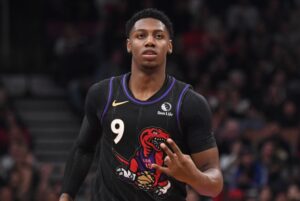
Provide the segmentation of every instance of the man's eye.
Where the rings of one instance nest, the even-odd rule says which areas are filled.
[[[140,39],[145,37],[145,35],[143,34],[138,34],[137,37],[138,38]]]
[[[163,37],[163,35],[161,34],[156,34],[155,38],[156,37],[158,39],[162,39]]]

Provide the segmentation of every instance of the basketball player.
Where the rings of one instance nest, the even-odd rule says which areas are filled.
[[[127,51],[132,55],[131,72],[118,77],[113,77],[95,84],[90,89],[86,97],[85,115],[78,138],[67,162],[60,201],[73,201],[91,165],[96,148],[99,144],[100,153],[97,157],[98,163],[97,173],[93,185],[93,199],[99,201],[152,201],[156,200],[177,201],[184,201],[186,197],[186,184],[202,195],[213,197],[219,194],[222,189],[223,181],[219,165],[218,151],[211,127],[211,114],[208,104],[203,97],[192,90],[190,86],[166,74],[167,54],[171,54],[173,49],[172,45],[173,29],[169,18],[163,13],[155,9],[145,9],[135,14],[126,24],[127,44]]]

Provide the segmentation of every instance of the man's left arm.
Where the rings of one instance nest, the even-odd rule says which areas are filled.
[[[223,179],[221,171],[219,165],[219,161],[218,150],[216,147],[204,151],[199,153],[193,154],[191,156],[192,159],[198,169],[199,170],[192,174],[192,178],[193,178],[188,184],[196,190],[199,194],[208,196],[215,197],[222,191],[223,185]]]
[[[212,127],[211,123],[212,115],[208,104],[204,97],[196,93],[192,90],[188,90],[182,103],[181,110],[181,125],[182,131],[186,136],[186,140],[189,154],[184,154],[172,139],[168,139],[166,143],[162,143],[161,147],[167,155],[165,158],[164,163],[165,167],[159,166],[153,163],[153,168],[156,168],[180,181],[189,185],[201,195],[213,197],[217,196],[221,191],[223,187],[223,179],[219,164],[219,158],[218,149],[212,131]]]

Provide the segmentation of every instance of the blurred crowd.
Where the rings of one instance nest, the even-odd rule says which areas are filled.
[[[0,83],[0,201],[32,201],[36,200],[55,201],[60,190],[60,182],[53,183],[50,178],[53,168],[52,164],[40,164],[37,160],[34,153],[34,147],[33,138],[30,134],[27,127],[19,116],[17,111],[13,104],[14,100],[9,95],[4,85]]]
[[[126,53],[124,29],[126,20],[139,8],[154,7],[164,10],[174,23],[175,35],[173,40],[175,51],[168,59],[167,69],[170,74],[193,85],[194,89],[207,98],[213,112],[213,126],[220,152],[221,167],[224,175],[225,186],[223,191],[214,201],[300,201],[300,135],[299,118],[300,86],[300,0],[230,0],[226,1],[208,0],[177,0],[169,1],[147,0],[142,1],[134,0],[129,1],[121,0],[76,0],[72,1],[48,0],[45,4],[45,29],[48,67],[54,79],[68,91],[70,103],[78,114],[82,115],[84,99],[88,88],[93,83],[113,75],[115,76],[130,70],[130,56]],[[1,182],[0,197],[18,189],[16,200],[26,201],[25,196],[39,196],[47,189],[58,194],[56,186],[49,187],[45,174],[40,175],[41,168],[36,167],[33,155],[30,136],[9,105],[4,104],[5,91],[0,89],[0,104]],[[191,196],[190,201],[207,200],[198,196]],[[43,171],[47,172],[49,168],[45,167]]]

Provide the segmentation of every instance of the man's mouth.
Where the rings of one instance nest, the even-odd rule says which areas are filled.
[[[144,55],[157,55],[157,53],[153,50],[147,50],[142,53]]]
[[[152,61],[156,59],[157,57],[157,53],[153,50],[146,50],[142,52],[142,56],[144,59],[148,61]]]

